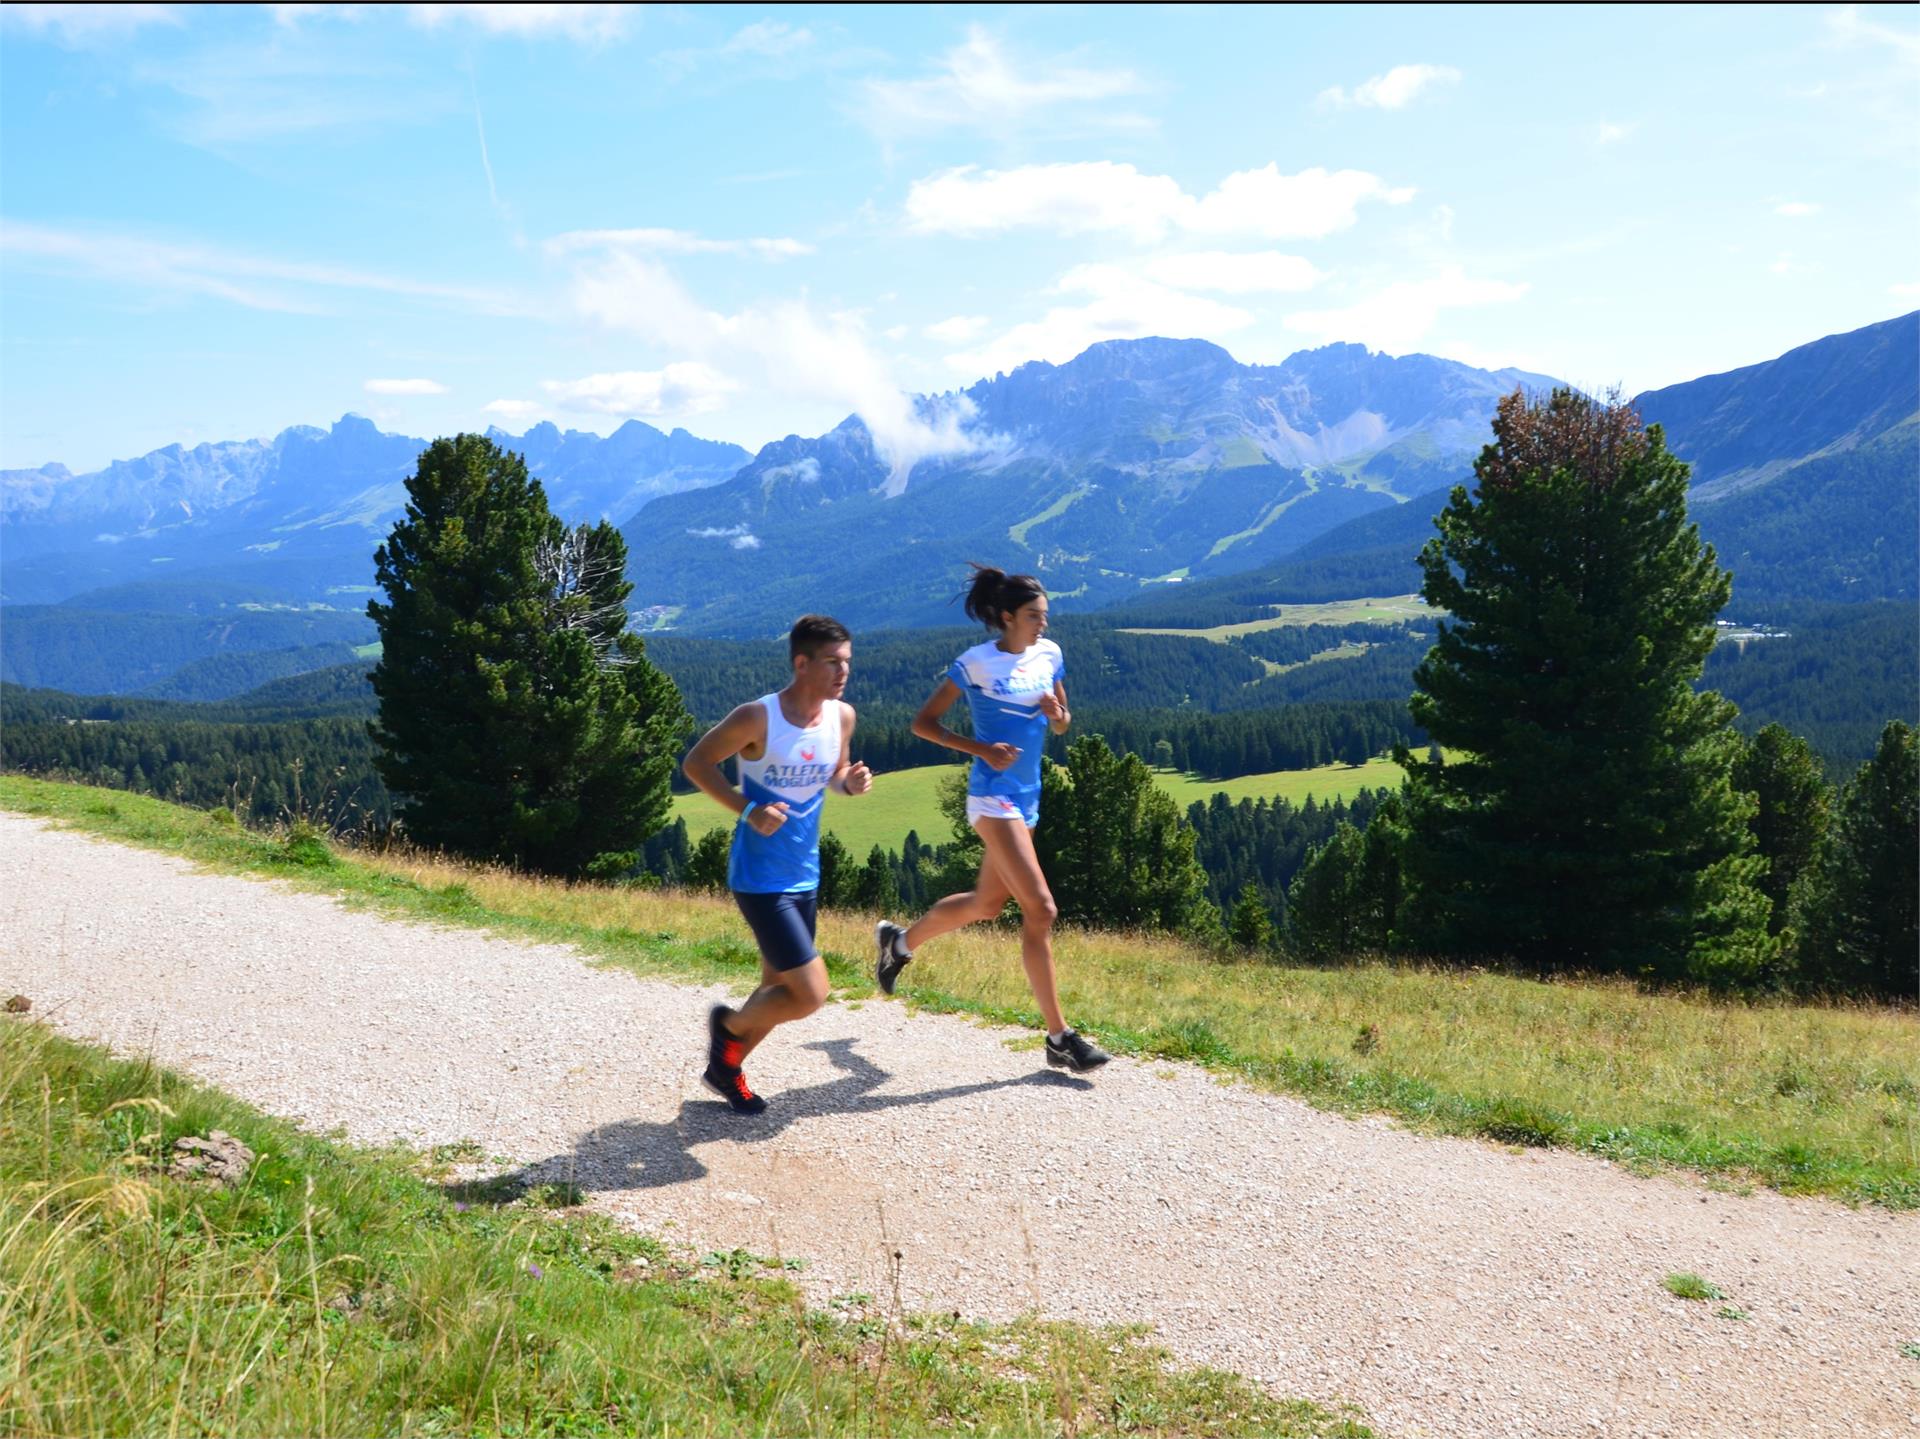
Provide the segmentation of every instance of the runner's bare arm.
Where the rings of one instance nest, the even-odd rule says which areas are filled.
[[[987,745],[954,733],[940,721],[962,693],[950,677],[944,679],[916,714],[911,726],[912,733],[921,739],[980,759],[997,771],[1004,771],[1018,759],[1019,751],[1016,747],[1002,743]]]
[[[1065,733],[1071,722],[1071,716],[1063,681],[1056,680],[1053,691],[1040,697],[1040,708],[1048,717],[1050,729],[1053,734]]]
[[[850,796],[866,793],[872,787],[872,773],[864,763],[851,761],[852,739],[856,723],[855,707],[842,701],[836,701],[842,707],[841,748],[835,769],[828,781],[828,787],[834,792]]]
[[[720,766],[728,759],[747,750],[763,747],[766,739],[766,711],[759,703],[741,704],[697,741],[683,761],[682,770],[689,780],[704,793],[735,815],[743,814],[748,804],[746,797],[730,783]],[[784,802],[757,808],[749,822],[758,830],[762,811],[778,810],[784,820]]]

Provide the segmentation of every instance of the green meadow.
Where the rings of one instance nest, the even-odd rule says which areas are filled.
[[[935,765],[876,775],[873,790],[855,798],[828,794],[822,824],[858,858],[864,858],[874,845],[898,851],[911,829],[927,844],[947,842],[950,829],[938,806],[938,784],[959,766]],[[1232,801],[1286,798],[1298,806],[1310,796],[1319,804],[1350,799],[1363,788],[1398,788],[1403,774],[1390,759],[1376,758],[1359,767],[1337,764],[1308,769],[1277,771],[1218,781],[1170,771],[1156,771],[1156,782],[1183,807],[1224,792]],[[675,795],[673,815],[685,819],[691,840],[731,822],[731,816],[702,794]]]
[[[1366,623],[1386,624],[1422,620],[1434,614],[1416,593],[1382,598],[1362,598],[1315,604],[1290,604],[1273,606],[1275,613],[1267,618],[1200,629],[1172,628],[1135,628],[1122,631],[1126,633],[1191,637],[1224,644],[1235,636],[1289,627],[1316,625],[1333,626]]]

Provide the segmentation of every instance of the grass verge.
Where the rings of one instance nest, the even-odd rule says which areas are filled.
[[[1726,1185],[1754,1184],[1901,1209],[1920,1207],[1920,1015],[1880,1006],[1729,1002],[1690,994],[1647,994],[1622,981],[1545,983],[1498,974],[1376,964],[1327,971],[1218,960],[1165,937],[1065,930],[1056,938],[1063,1000],[1071,1017],[1119,1053],[1183,1060],[1344,1113],[1386,1112],[1421,1130],[1580,1150],[1639,1169],[1689,1169]],[[559,883],[419,856],[340,853],[305,835],[265,836],[141,795],[0,775],[0,805],[234,871],[274,876],[400,917],[473,924],[513,936],[570,944],[644,974],[745,986],[758,969],[738,916],[725,898]],[[1010,934],[985,925],[948,938],[909,971],[902,993],[919,1007],[1030,1027],[1038,1023]],[[871,915],[823,914],[820,939],[839,998],[869,996]]]
[[[0,1047],[0,1431],[10,1435],[236,1434],[551,1435],[1119,1434],[1363,1436],[1371,1432],[1349,1414],[1272,1397],[1230,1374],[1177,1369],[1135,1332],[1029,1321],[997,1326],[890,1311],[867,1295],[807,1311],[775,1261],[739,1251],[693,1259],[594,1215],[551,1208],[573,1196],[447,1184],[435,1155],[353,1149],[310,1136],[184,1078],[60,1039],[38,1023],[7,1017]],[[218,1128],[240,1139],[259,1156],[243,1182],[232,1188],[166,1178],[165,1160],[174,1140]]]

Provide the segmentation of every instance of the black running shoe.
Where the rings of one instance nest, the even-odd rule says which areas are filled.
[[[877,983],[883,994],[892,995],[900,972],[912,957],[903,952],[906,930],[890,921],[883,920],[876,926],[877,958],[875,974]]]
[[[1092,1071],[1108,1063],[1111,1056],[1076,1031],[1068,1029],[1058,1044],[1049,1036],[1045,1043],[1046,1060],[1051,1066],[1070,1069],[1076,1072]]]
[[[742,1072],[737,1068],[726,1070],[709,1067],[702,1075],[703,1082],[727,1101],[729,1108],[735,1113],[745,1115],[758,1115],[767,1108],[767,1101],[754,1093],[750,1088]]]
[[[743,1046],[741,1041],[726,1029],[723,1021],[736,1013],[728,1005],[716,1004],[709,1010],[709,1071],[716,1072],[738,1071],[743,1060]]]

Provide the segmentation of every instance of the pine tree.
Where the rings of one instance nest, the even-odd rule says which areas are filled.
[[[853,901],[856,907],[871,913],[891,913],[899,908],[900,898],[892,862],[884,849],[876,844],[871,849],[866,861],[855,878]]]
[[[1207,877],[1195,858],[1196,834],[1181,818],[1178,805],[1156,785],[1147,764],[1136,755],[1117,755],[1097,733],[1072,742],[1065,767],[1042,761],[1042,823],[1035,833],[1035,848],[1063,917],[1095,926],[1154,928],[1175,931],[1218,928],[1218,914],[1205,896]]]
[[[1244,891],[1232,910],[1227,926],[1228,934],[1235,945],[1244,950],[1261,953],[1271,950],[1275,936],[1275,928],[1266,907],[1261,901],[1257,892],[1251,888]]]
[[[1581,968],[1745,983],[1764,971],[1773,954],[1747,821],[1752,803],[1731,786],[1733,707],[1719,695],[1692,689],[1714,640],[1713,619],[1730,595],[1730,580],[1686,516],[1687,468],[1628,407],[1561,390],[1541,401],[1514,394],[1499,403],[1494,440],[1477,461],[1475,493],[1456,487],[1421,558],[1426,602],[1449,615],[1416,673],[1411,716],[1451,756],[1438,763],[1398,752],[1409,773],[1410,864],[1419,900],[1407,937],[1415,946],[1463,955],[1507,956],[1543,970]]]
[[[1326,842],[1312,849],[1287,892],[1288,933],[1293,948],[1302,956],[1320,961],[1356,954],[1363,946],[1365,904],[1360,891],[1365,843],[1359,830],[1342,820]]]
[[[1920,768],[1914,728],[1896,720],[1885,727],[1874,756],[1844,788],[1825,839],[1793,895],[1800,981],[1808,987],[1834,992],[1920,1000],[1920,885]]]
[[[855,904],[856,874],[855,865],[847,848],[837,835],[829,831],[821,831],[819,842],[819,882],[816,893],[818,906],[825,908],[844,908]]]
[[[409,504],[374,558],[385,600],[368,604],[384,648],[370,679],[380,706],[371,728],[380,775],[401,805],[407,833],[424,845],[562,875],[618,873],[634,866],[643,842],[666,822],[670,809],[669,775],[690,724],[673,683],[648,660],[641,639],[626,632],[625,543],[609,523],[568,529],[550,513],[544,491],[521,460],[481,436],[463,435],[429,445],[407,483]]]
[[[733,829],[728,825],[705,832],[693,846],[684,873],[684,883],[691,888],[709,891],[726,890]]]
[[[1742,746],[1732,766],[1735,789],[1755,797],[1757,808],[1750,823],[1757,852],[1768,864],[1759,886],[1773,905],[1768,931],[1777,935],[1787,926],[1791,888],[1812,859],[1827,827],[1832,795],[1820,761],[1806,741],[1778,724],[1767,724]]]

